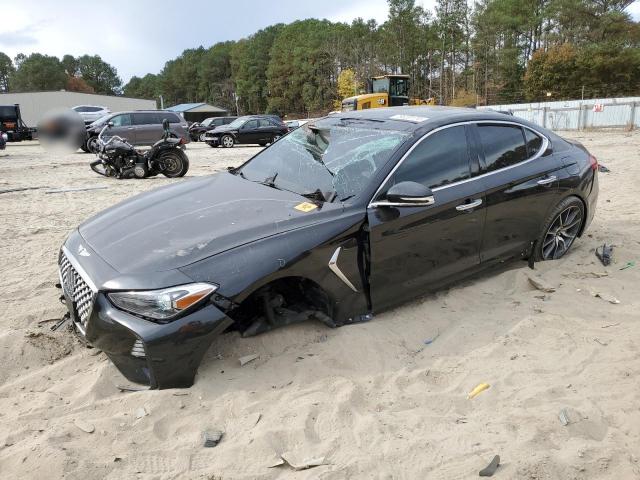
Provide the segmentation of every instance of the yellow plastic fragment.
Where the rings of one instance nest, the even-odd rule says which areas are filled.
[[[468,399],[472,399],[473,398],[485,390],[491,387],[490,386],[490,385],[486,383],[479,383],[468,395]]]

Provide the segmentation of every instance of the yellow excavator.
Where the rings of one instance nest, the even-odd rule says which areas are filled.
[[[383,75],[371,78],[368,84],[368,93],[346,98],[342,102],[342,111],[350,111],[393,106],[414,105],[436,105],[436,101],[434,97],[427,99],[409,98],[409,75]]]

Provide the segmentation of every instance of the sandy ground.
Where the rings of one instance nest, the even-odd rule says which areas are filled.
[[[536,264],[535,274],[519,261],[376,317],[371,322],[332,330],[315,323],[301,324],[245,340],[232,333],[220,338],[207,354],[194,387],[188,390],[121,392],[115,385],[126,383],[104,354],[84,347],[64,328],[51,333],[48,320],[61,318],[65,308],[58,303],[56,254],[67,233],[92,214],[133,194],[171,182],[163,177],[141,181],[119,181],[99,177],[88,169],[89,154],[51,155],[34,143],[11,144],[0,155],[0,189],[29,186],[54,188],[104,185],[106,189],[47,195],[46,189],[0,194],[0,473],[3,478],[282,479],[445,479],[474,478],[496,453],[503,461],[494,479],[640,479],[640,410],[638,402],[638,375],[640,371],[640,219],[637,184],[640,177],[640,133],[608,132],[567,135],[580,138],[612,173],[600,174],[600,205],[592,226],[564,260]],[[256,152],[257,148],[215,149],[192,143],[187,150],[192,163],[189,177],[207,174],[241,162]],[[286,452],[303,460],[324,457],[324,465],[298,472],[287,465],[270,468],[277,456]],[[594,248],[606,241],[615,244],[614,263],[605,269],[595,258]],[[224,438],[216,448],[202,448],[202,431],[224,430]],[[526,278],[533,273],[557,290],[551,294],[534,289]],[[470,401],[467,393],[482,381],[491,387]],[[259,359],[240,368],[239,356],[257,353]],[[564,427],[558,415],[565,408],[570,423]],[[614,305],[594,293],[620,300]],[[619,270],[629,261],[639,262],[635,267]]]

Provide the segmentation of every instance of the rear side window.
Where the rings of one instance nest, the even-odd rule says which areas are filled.
[[[133,115],[134,125],[147,125],[160,123],[156,113],[151,113],[141,112],[139,113],[134,113]]]
[[[508,125],[481,125],[478,125],[479,138],[484,151],[485,163],[483,171],[488,172],[514,165],[528,158],[527,149],[521,127]]]
[[[393,184],[408,181],[418,182],[430,188],[435,188],[469,178],[470,174],[468,149],[466,135],[464,126],[457,126],[444,129],[433,134],[418,144],[395,172]]]
[[[270,127],[275,125],[267,119],[260,119],[259,122],[259,127]]]
[[[542,146],[543,141],[541,137],[532,131],[527,128],[524,128],[527,150],[527,154],[529,158],[537,154]]]
[[[182,123],[181,121],[181,117],[176,114],[172,112],[159,111],[153,113],[156,119],[156,123],[160,124],[162,123],[164,119],[166,119],[171,123]]]

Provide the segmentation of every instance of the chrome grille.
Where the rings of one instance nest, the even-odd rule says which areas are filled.
[[[86,328],[88,320],[90,316],[95,298],[95,293],[73,266],[65,254],[61,252],[60,256],[59,265],[61,284],[65,292],[73,302],[78,318],[83,329]]]

